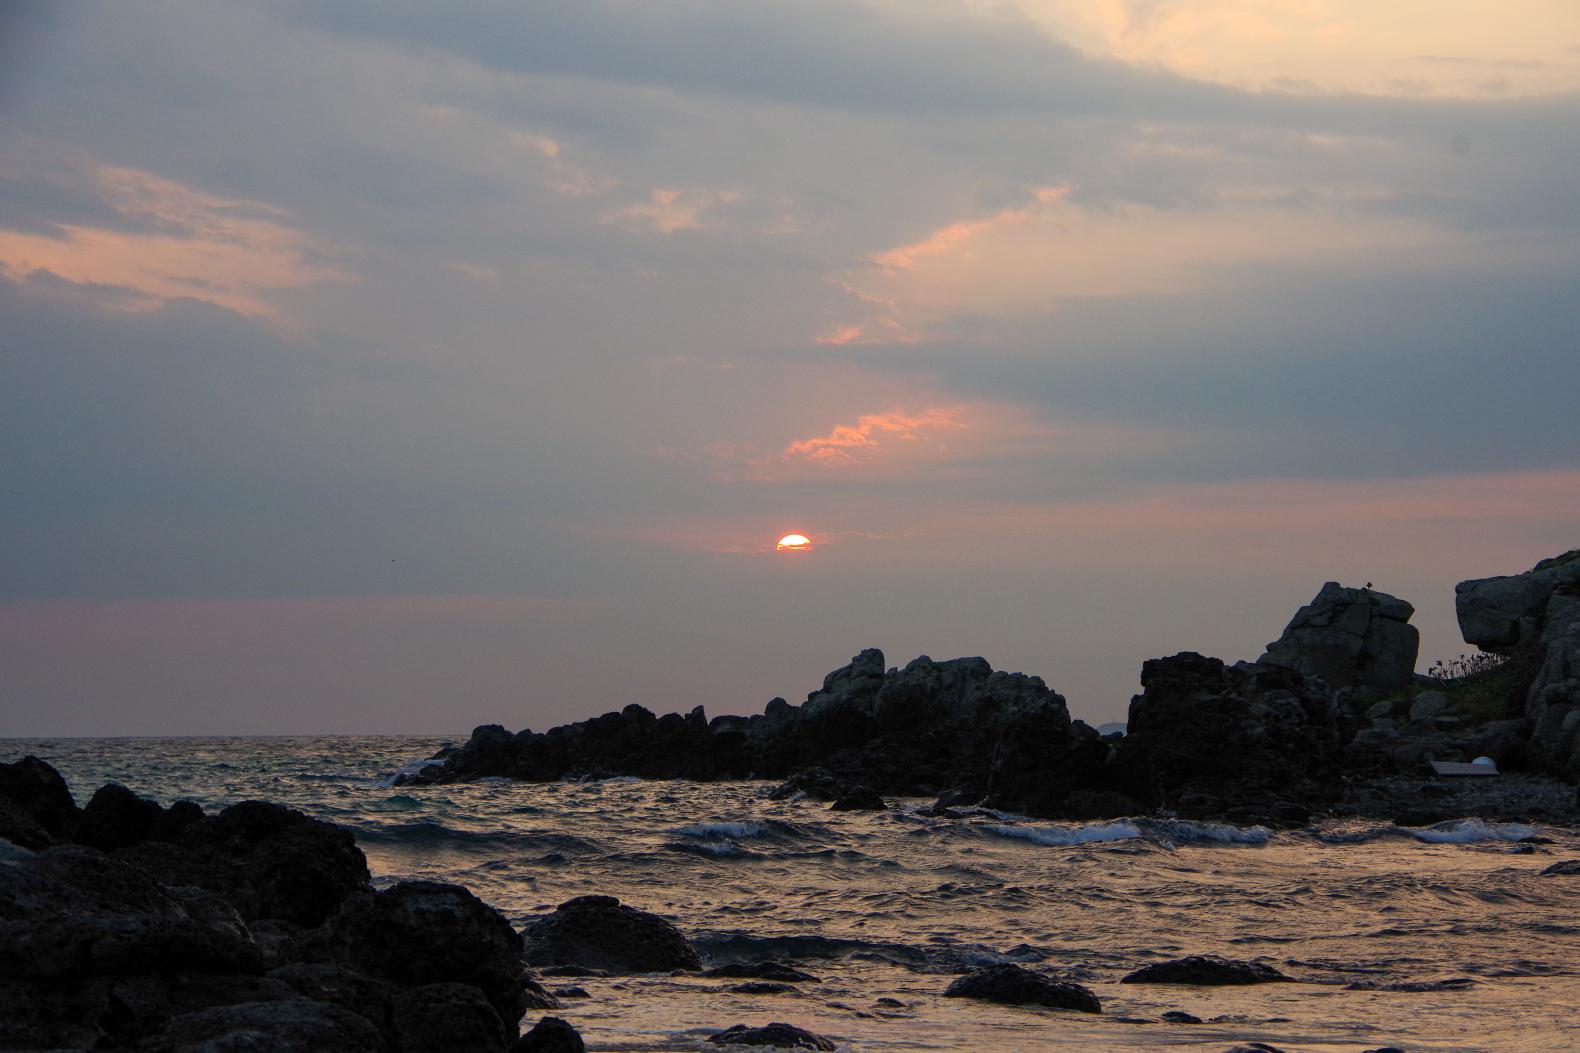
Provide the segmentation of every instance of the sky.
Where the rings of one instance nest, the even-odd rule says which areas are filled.
[[[1042,677],[1090,722],[1122,720],[1143,660],[1185,650],[1252,660],[1326,580],[1373,585],[1416,604],[1423,668],[1466,651],[1452,615],[1457,580],[1515,572],[1580,544],[1580,6],[1569,0],[794,0],[685,0],[21,3],[0,8],[0,735],[464,732],[482,722],[539,729],[639,702],[656,711],[758,712],[776,694],[797,702],[862,647],[882,647],[891,663],[969,655]],[[809,552],[774,551],[792,530],[813,539]]]

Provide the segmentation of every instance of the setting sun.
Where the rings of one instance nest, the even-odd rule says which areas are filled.
[[[780,538],[776,546],[776,551],[806,551],[812,548],[812,541],[803,534],[791,533]]]

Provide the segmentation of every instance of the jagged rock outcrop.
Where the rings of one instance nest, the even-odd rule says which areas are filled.
[[[1465,642],[1508,657],[1516,672],[1519,687],[1530,670],[1534,672],[1525,695],[1525,717],[1530,721],[1529,758],[1536,766],[1572,777],[1580,776],[1580,549],[1539,563],[1524,574],[1463,581],[1456,586],[1456,613]]]
[[[1393,596],[1366,588],[1348,588],[1332,581],[1325,583],[1311,603],[1300,608],[1282,634],[1259,659],[1259,664],[1278,666],[1323,679],[1332,688],[1360,688],[1386,694],[1412,682],[1419,646],[1419,632],[1408,623],[1414,612],[1412,604]]]
[[[1084,724],[1071,720],[1064,699],[1037,677],[996,671],[981,657],[935,661],[923,655],[901,668],[884,669],[883,652],[868,648],[827,677],[800,707],[775,698],[760,716],[705,718],[702,708],[659,718],[638,706],[539,734],[528,731],[513,735],[496,725],[478,728],[468,742],[442,763],[409,777],[412,783],[464,781],[494,774],[536,781],[599,773],[668,778],[785,777],[816,765],[821,770],[784,789],[834,801],[859,786],[881,795],[930,794],[951,788],[1001,807],[1043,815],[1054,815],[1071,788],[1099,780],[1111,746]]]
[[[1240,812],[1256,816],[1277,816],[1283,806],[1320,807],[1338,794],[1341,757],[1338,706],[1333,693],[1320,681],[1288,669],[1262,665],[1226,666],[1221,660],[1190,652],[1144,662],[1141,678],[1143,693],[1131,699],[1128,733],[1117,749],[1116,776],[1126,793],[1149,806],[1194,811],[1199,817]]]
[[[504,918],[458,886],[415,881],[372,893],[365,860],[348,832],[273,803],[245,802],[211,817],[189,802],[166,808],[113,784],[100,790],[81,814],[59,774],[36,757],[3,767],[4,807],[11,820],[49,842],[68,836],[94,844],[46,844],[37,852],[9,845],[0,860],[0,1049],[117,1049],[188,1053],[226,1049],[287,1049],[310,1053],[430,1053],[459,1048],[485,1053],[505,1053],[517,1035],[523,1010],[559,1004],[528,976],[521,960],[521,939]]]

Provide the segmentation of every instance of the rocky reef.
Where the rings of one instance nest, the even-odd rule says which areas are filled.
[[[434,1053],[458,1049],[503,1053],[513,1048],[525,1012],[559,1006],[525,969],[522,938],[503,917],[459,885],[419,881],[374,891],[365,860],[349,832],[277,804],[248,800],[210,816],[189,801],[165,807],[113,784],[102,787],[81,810],[54,768],[31,755],[0,769],[0,1049],[146,1050],[167,1053],[251,1049],[368,1053]]]
[[[1421,800],[1452,798],[1470,814],[1563,819],[1575,814],[1574,792],[1530,781],[1580,776],[1580,550],[1518,575],[1462,582],[1456,605],[1466,641],[1486,650],[1485,674],[1425,677],[1414,672],[1420,645],[1411,603],[1383,592],[1326,582],[1256,662],[1229,663],[1190,652],[1144,662],[1126,733],[1103,735],[1070,715],[1065,699],[1038,677],[995,670],[979,656],[936,661],[926,656],[887,669],[883,652],[864,649],[797,706],[777,697],[759,715],[707,717],[702,707],[660,718],[639,705],[540,733],[488,725],[401,781],[407,784],[447,783],[496,776],[536,781],[616,775],[704,780],[754,778],[785,780],[775,795],[808,797],[844,808],[880,807],[884,795],[938,795],[939,806],[982,805],[1038,817],[1097,818],[1159,810],[1189,817],[1293,824],[1317,814],[1425,815]],[[1431,760],[1467,761],[1489,756],[1504,770],[1532,770],[1528,781],[1444,785],[1432,779]],[[1509,700],[1487,703],[1493,689]]]

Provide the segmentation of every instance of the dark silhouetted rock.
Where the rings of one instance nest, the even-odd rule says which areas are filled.
[[[38,851],[54,845],[55,839],[31,815],[6,797],[0,796],[0,838],[14,845],[33,851]]]
[[[382,1030],[387,1030],[391,1022],[392,995],[390,987],[361,973],[332,963],[316,962],[290,963],[271,970],[268,977],[287,986],[301,999],[338,1005],[351,1011],[373,1023]]]
[[[1272,967],[1261,963],[1228,959],[1217,956],[1190,956],[1180,959],[1148,965],[1124,977],[1120,982],[1130,984],[1160,983],[1211,986],[1243,985],[1274,982],[1287,982],[1289,978]]]
[[[1407,601],[1368,589],[1346,588],[1335,582],[1326,582],[1311,603],[1299,609],[1278,641],[1271,644],[1258,663],[1290,669],[1305,675],[1320,678],[1333,688],[1356,687],[1388,692],[1405,686],[1412,682],[1419,644],[1419,632],[1407,623],[1415,610]]]
[[[797,989],[794,985],[786,983],[766,981],[751,981],[728,986],[726,989],[732,993],[757,996],[792,994],[796,993]]]
[[[1237,1044],[1229,1048],[1225,1053],[1285,1053],[1282,1049],[1268,1044],[1257,1042]]]
[[[83,810],[75,837],[77,843],[108,852],[147,841],[164,811],[158,802],[139,796],[118,783],[107,783],[95,792]]]
[[[856,786],[833,802],[830,811],[883,811],[887,809],[887,804],[879,794],[865,786]]]
[[[371,886],[365,859],[350,832],[278,804],[250,800],[227,808],[216,816],[189,820],[180,826],[176,843],[147,841],[120,850],[116,856],[145,869],[167,884],[196,884],[224,895],[248,921],[272,917],[308,927],[320,925],[349,897],[367,892]]]
[[[544,782],[593,771],[656,778],[707,779],[750,776],[787,779],[771,796],[835,801],[861,785],[880,795],[931,795],[953,787],[991,805],[1039,815],[1054,815],[1070,790],[1093,780],[1106,762],[1111,746],[1087,726],[1071,721],[1064,699],[1035,677],[996,671],[981,657],[936,662],[923,655],[900,669],[883,670],[883,653],[870,648],[824,678],[823,685],[798,707],[776,697],[758,716],[706,718],[700,707],[687,714],[658,717],[638,706],[537,734],[527,730],[513,736],[495,724],[476,729],[470,741],[438,766],[413,774],[413,782],[456,782],[494,775]]]
[[[835,801],[849,791],[846,783],[824,768],[813,767],[795,773],[770,792],[769,800],[794,800],[803,798],[818,801]]]
[[[373,1024],[340,1006],[312,1001],[274,1001],[216,1007],[174,1018],[162,1033],[147,1043],[148,1053],[226,1053],[248,1051],[279,1053],[389,1053],[386,1041]]]
[[[393,1003],[394,1032],[398,1039],[400,1053],[448,1053],[464,1049],[470,1053],[504,1053],[508,1044],[505,1028],[494,1009],[479,989],[471,985],[451,982],[425,985],[404,991],[395,996]],[[515,1030],[512,1026],[510,1038],[514,1038]]]
[[[80,819],[80,813],[65,781],[53,767],[35,756],[29,755],[16,762],[0,764],[0,797],[7,798],[57,842],[71,840]]]
[[[142,871],[85,847],[59,846],[17,864],[0,867],[0,961],[11,963],[8,975],[65,980],[112,974],[135,974],[153,970],[206,969],[221,971],[258,972],[262,959],[237,919],[233,925],[215,926],[203,919],[214,908],[211,902],[192,909]]]
[[[1580,875],[1580,859],[1575,860],[1566,860],[1553,863],[1547,867],[1541,872],[1543,876],[1559,876]]]
[[[1339,794],[1341,757],[1337,702],[1323,684],[1293,671],[1269,666],[1226,666],[1220,660],[1189,652],[1144,662],[1141,677],[1144,693],[1131,699],[1129,732],[1119,744],[1114,771],[1126,792],[1152,807],[1174,807],[1196,795],[1218,799],[1226,811],[1239,808],[1270,812],[1274,802],[1287,802],[1315,809]]]
[[[584,1041],[574,1027],[562,1019],[550,1016],[541,1019],[511,1047],[511,1053],[586,1053]]]
[[[978,969],[952,982],[944,992],[945,997],[962,997],[1012,1005],[1028,1005],[1092,1013],[1101,1013],[1101,1002],[1093,992],[1078,984],[1056,980],[1014,964],[1000,964]]]
[[[605,971],[610,974],[629,974],[701,969],[701,962],[688,941],[666,919],[621,904],[617,898],[606,896],[583,896],[564,902],[552,913],[532,922],[523,931],[527,962],[541,966],[568,966]]]
[[[837,1050],[836,1044],[828,1038],[789,1024],[775,1022],[761,1027],[750,1027],[746,1025],[736,1025],[710,1037],[708,1042],[723,1045],[736,1045],[824,1051]]]
[[[1166,1022],[1184,1024],[1199,1024],[1203,1022],[1200,1018],[1184,1011],[1173,1010],[1165,1012],[1161,1015],[1161,1019]]]
[[[733,962],[706,970],[702,975],[711,978],[746,979],[760,979],[786,983],[821,983],[820,978],[786,964],[769,961],[767,962]]]
[[[493,910],[460,885],[409,880],[384,891],[350,899],[325,927],[326,954],[334,961],[372,977],[407,988],[432,984],[465,983],[482,990],[513,1040],[516,1023],[534,1001],[559,1004],[528,978],[521,961],[522,939],[499,913]]]

